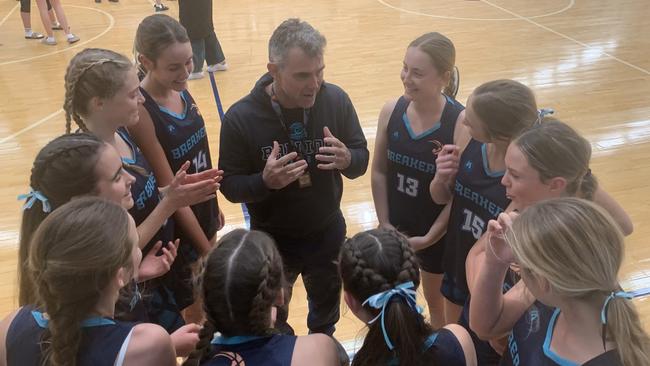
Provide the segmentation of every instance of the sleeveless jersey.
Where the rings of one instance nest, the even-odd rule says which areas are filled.
[[[577,366],[579,365],[561,357],[550,348],[555,323],[560,312],[559,308],[551,308],[537,301],[517,322],[508,340],[507,348],[503,355],[500,366]],[[609,350],[581,365],[584,366],[623,366],[616,350]]]
[[[466,366],[466,361],[462,347],[455,335],[450,330],[442,328],[429,337],[425,343],[425,349],[429,352],[433,353],[435,362],[436,365],[457,366]]]
[[[462,306],[467,299],[468,292],[465,269],[466,257],[474,244],[486,230],[488,221],[495,218],[506,209],[510,202],[506,195],[506,189],[500,182],[504,172],[491,172],[488,167],[486,145],[476,140],[472,139],[462,153],[454,188],[454,195],[446,237],[444,260],[445,275],[456,293],[455,298],[450,300]]]
[[[453,137],[456,120],[464,107],[455,100],[445,96],[446,103],[440,119],[433,127],[417,135],[412,130],[406,112],[410,102],[401,96],[395,106],[387,127],[387,165],[388,203],[390,223],[407,236],[421,236],[426,234],[444,207],[434,203],[430,195],[429,186],[436,172],[435,155],[434,151],[441,149],[443,145],[453,143]]]
[[[460,325],[466,329],[470,335],[472,339],[476,353],[478,365],[487,366],[493,366],[498,365],[501,359],[501,355],[493,348],[489,341],[482,340],[478,336],[469,326],[470,296],[469,296],[463,307],[458,323]],[[502,287],[503,293],[505,293],[519,281],[519,277],[516,273],[509,269]]]
[[[123,358],[129,341],[132,329],[137,324],[117,321],[107,318],[91,318],[84,321],[80,351],[77,357],[77,366],[119,366],[123,363],[117,359],[119,355]],[[6,338],[6,357],[8,366],[41,366],[41,347],[42,337],[48,323],[42,313],[35,310],[30,306],[25,306],[19,310],[9,327]]]
[[[162,277],[149,280],[144,287],[146,288],[146,295],[144,301],[140,301],[133,311],[129,311],[128,307],[118,302],[118,306],[122,311],[118,319],[127,320],[134,320],[158,324],[171,333],[185,324],[182,317],[173,292],[165,283],[176,280],[178,267],[172,265],[172,269]],[[122,158],[123,163],[129,164],[124,168],[136,178],[131,187],[131,191],[134,201],[134,205],[129,211],[138,226],[151,214],[161,200],[155,176],[148,162],[140,150],[135,144],[126,130],[120,127],[117,132],[131,149],[133,158]],[[164,248],[169,242],[174,240],[174,221],[171,216],[143,249],[143,255],[147,254],[157,241],[162,241]]]
[[[161,200],[155,176],[148,162],[140,150],[131,139],[130,135],[124,128],[120,128],[117,132],[127,144],[131,150],[133,158],[122,158],[122,161],[128,165],[124,168],[136,179],[131,186],[131,191],[134,202],[134,206],[128,211],[134,219],[136,225],[140,225],[152,212]],[[143,250],[143,254],[146,254],[151,247],[159,240],[165,245],[174,239],[174,221],[170,217],[167,221],[150,241]]]
[[[187,161],[192,162],[188,173],[196,173],[212,168],[212,164],[209,145],[204,121],[194,100],[186,89],[180,93],[185,106],[183,114],[177,114],[157,104],[154,99],[141,87],[141,91],[145,99],[144,106],[150,115],[154,125],[157,137],[166,155],[168,161],[174,173]],[[218,227],[218,206],[216,198],[191,207],[208,239],[214,236]]]
[[[443,328],[433,333],[425,339],[422,349],[424,354],[429,354],[434,365],[457,366],[465,366],[466,362],[462,346],[456,337],[450,330]],[[401,363],[398,358],[394,357],[387,362],[387,366],[397,366]]]
[[[234,365],[259,366],[285,366],[290,365],[297,337],[288,335],[271,335],[273,336],[259,337],[238,336],[234,337],[216,337],[212,342],[212,348],[210,352],[209,359],[201,364],[201,366],[230,366]]]

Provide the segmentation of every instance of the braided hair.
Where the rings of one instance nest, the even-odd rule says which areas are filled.
[[[97,182],[95,171],[95,166],[102,152],[106,145],[92,134],[82,133],[59,136],[44,146],[35,158],[31,172],[30,185],[33,190],[41,192],[48,200],[52,211],[71,200],[73,197],[91,194],[95,189]],[[50,214],[43,211],[42,202],[36,201],[32,207],[23,211],[19,247],[18,273],[19,277],[19,305],[24,305],[34,303],[34,290],[30,281],[23,273],[29,254],[29,249],[32,236],[41,223]]]
[[[396,230],[374,229],[364,232],[358,233],[343,244],[339,258],[339,267],[345,291],[361,302],[373,295],[394,288],[398,285],[410,281],[418,288],[420,281],[419,268],[415,255],[406,238]],[[368,323],[368,333],[361,348],[354,357],[352,365],[370,365],[387,364],[390,360],[398,359],[400,365],[432,365],[433,361],[430,355],[422,352],[424,341],[433,332],[421,314],[415,311],[401,298],[396,296],[392,298],[385,311],[385,324],[388,336],[394,341],[395,351],[390,351],[385,343],[380,322]],[[374,316],[378,315],[378,310],[365,306],[366,310]]]
[[[222,237],[217,245],[208,255],[201,281],[201,288],[206,319],[196,348],[185,361],[184,366],[195,366],[206,360],[211,351],[210,342],[214,333],[218,331],[225,336],[249,335],[262,336],[273,334],[271,318],[271,309],[281,294],[283,282],[283,269],[281,257],[272,238],[263,232],[237,229]]]
[[[87,197],[73,200],[54,211],[43,222],[34,235],[32,243],[33,247],[25,266],[28,274],[34,282],[38,300],[35,304],[36,308],[48,314],[49,322],[41,343],[43,350],[43,364],[51,366],[76,366],[83,339],[81,322],[93,312],[104,291],[122,267],[130,273],[133,269],[132,253],[136,244],[130,235],[131,219],[125,209],[114,203],[94,197]]]
[[[63,107],[66,119],[66,133],[70,133],[72,119],[81,131],[88,131],[87,127],[81,118],[88,113],[88,103],[95,97],[104,99],[113,97],[124,85],[125,79],[125,73],[133,69],[133,64],[123,55],[107,49],[89,48],[76,54],[69,63],[65,76],[65,98]]]

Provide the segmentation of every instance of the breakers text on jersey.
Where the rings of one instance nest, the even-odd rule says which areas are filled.
[[[397,164],[401,165],[426,173],[431,174],[435,174],[436,166],[434,164],[414,158],[410,156],[394,152],[389,149],[387,153],[388,159],[389,160]]]
[[[154,174],[150,174],[144,187],[144,189],[138,196],[135,200],[135,203],[138,210],[144,209],[145,205],[145,201],[152,197],[156,187],[156,180]]]
[[[189,152],[190,152],[193,147],[201,142],[206,136],[206,132],[205,127],[203,127],[197,131],[193,134],[184,142],[178,147],[171,150],[173,159],[180,159]]]
[[[486,210],[494,217],[499,216],[497,215],[505,210],[482,195],[474,191],[470,188],[465,186],[460,182],[457,179],[455,185],[455,190],[456,194],[469,200]]]

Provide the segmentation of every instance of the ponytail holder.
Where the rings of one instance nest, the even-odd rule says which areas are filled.
[[[545,116],[554,114],[555,112],[553,109],[549,108],[543,108],[538,110],[538,117],[535,123],[536,124],[540,124]]]
[[[34,204],[37,200],[42,202],[42,208],[43,212],[47,213],[51,212],[51,206],[48,199],[41,191],[34,190],[31,186],[27,194],[22,194],[17,196],[17,200],[27,200],[23,206],[23,210],[31,209]]]
[[[394,296],[398,296],[404,299],[409,307],[414,311],[421,314],[422,308],[416,304],[416,293],[414,290],[415,287],[412,281],[398,285],[394,288],[371,296],[362,303],[362,307],[367,304],[371,307],[377,309],[381,309],[380,313],[373,319],[368,322],[369,325],[381,318],[381,326],[385,342],[391,352],[395,348],[387,333],[384,320],[386,308],[390,301]]]
[[[588,177],[592,176],[592,172],[590,168],[589,168],[585,174],[584,176],[585,178]]]
[[[650,288],[646,288],[638,290],[629,292],[623,291],[613,291],[607,296],[601,309],[602,338],[603,343],[603,347],[605,350],[607,323],[607,314],[609,305],[611,301],[617,298],[623,298],[629,300],[639,297],[650,295]]]

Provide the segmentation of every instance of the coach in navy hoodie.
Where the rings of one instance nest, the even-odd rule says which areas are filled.
[[[341,174],[351,179],[364,175],[368,164],[369,154],[366,141],[353,106],[348,96],[341,88],[323,81],[325,38],[309,24],[298,19],[290,19],[283,22],[274,32],[269,42],[269,72],[260,79],[250,93],[232,106],[225,115],[221,129],[219,159],[219,168],[225,172],[220,190],[229,201],[245,203],[250,213],[252,229],[264,231],[274,237],[284,262],[286,279],[290,285],[277,314],[276,327],[286,333],[293,333],[293,329],[286,323],[291,289],[298,275],[302,275],[309,301],[309,312],[307,322],[310,332],[332,334],[338,321],[341,284],[336,265],[339,249],[345,237],[346,227],[340,208],[343,187]]]

